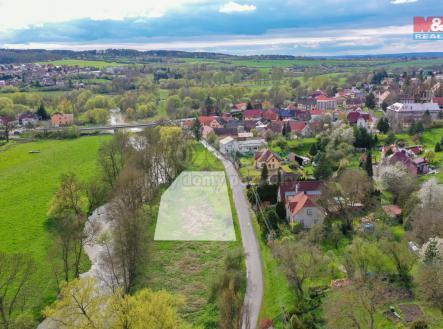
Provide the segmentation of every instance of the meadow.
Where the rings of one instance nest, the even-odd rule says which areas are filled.
[[[218,328],[218,314],[215,301],[210,299],[212,283],[216,280],[218,275],[223,268],[224,258],[228,251],[241,247],[241,237],[238,224],[238,219],[228,180],[228,188],[229,200],[233,218],[236,241],[225,242],[221,241],[150,241],[147,266],[143,277],[138,284],[143,287],[148,287],[155,290],[166,290],[186,297],[186,304],[182,314],[187,320],[196,326],[201,325],[207,328]],[[223,171],[224,167],[220,161],[200,144],[194,144],[194,155],[186,170],[199,171]],[[156,225],[161,193],[159,193],[157,201],[152,203],[150,208],[153,220],[150,224],[150,232],[153,238]]]
[[[11,144],[0,147],[0,251],[31,253],[37,264],[37,269],[33,279],[34,293],[28,306],[33,308],[34,312],[38,315],[43,305],[47,304],[55,298],[57,285],[48,259],[48,249],[51,244],[51,237],[45,227],[48,206],[59,184],[61,174],[74,171],[81,180],[88,180],[96,173],[97,159],[97,152],[101,143],[110,138],[109,136],[95,136],[69,140],[45,140],[21,144]],[[84,264],[84,271],[88,266],[87,260]],[[40,151],[40,153],[28,153],[31,151]]]
[[[94,67],[100,69],[102,69],[108,67],[109,67],[123,66],[127,64],[115,62],[111,62],[95,60],[82,60],[72,59],[68,59],[66,60],[61,60],[45,62],[41,62],[38,64],[52,64],[56,66],[66,65],[69,66],[90,67]]]

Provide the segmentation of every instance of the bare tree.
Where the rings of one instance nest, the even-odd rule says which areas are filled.
[[[84,247],[94,239],[97,228],[93,225],[86,226],[88,218],[85,210],[87,206],[87,202],[84,187],[73,173],[62,175],[59,189],[54,197],[49,211],[49,215],[51,219],[52,229],[55,234],[55,246],[53,250],[58,250],[63,263],[63,273],[65,281],[69,281],[71,273],[77,279],[80,274],[81,259],[83,258]],[[56,274],[60,272],[55,269]]]
[[[285,240],[275,245],[274,250],[274,254],[276,255],[285,271],[289,281],[295,289],[295,293],[301,302],[305,297],[306,281],[317,277],[326,270],[327,266],[325,267],[327,260],[317,246],[313,245],[306,241],[301,240],[297,241],[289,240]]]
[[[144,201],[145,189],[144,173],[134,168],[127,167],[121,174],[117,184],[115,196],[109,207],[109,215],[111,220],[113,248],[112,253],[114,258],[113,262],[118,265],[121,270],[121,275],[124,291],[129,292],[134,285],[140,266],[146,256],[146,251],[145,244],[147,243],[148,221],[147,216],[143,216],[142,206]]]
[[[29,297],[29,291],[28,289],[31,282],[32,276],[35,270],[35,264],[31,256],[24,254],[7,254],[0,251],[0,322],[3,328],[7,329],[11,328],[15,320],[14,316],[17,312],[22,311]]]
[[[384,303],[384,291],[386,288],[384,284],[377,280],[372,280],[368,282],[358,281],[347,287],[341,288],[341,291],[332,292],[328,297],[324,305],[325,313],[325,319],[327,320],[328,328],[334,329],[349,328],[363,329],[368,328],[373,329],[378,328],[375,316],[378,310],[378,307]]]
[[[120,173],[124,166],[125,162],[128,158],[128,154],[131,150],[129,136],[124,133],[119,132],[114,135],[112,140],[102,145],[99,151],[99,163],[101,167],[104,181],[112,188],[114,187]]]

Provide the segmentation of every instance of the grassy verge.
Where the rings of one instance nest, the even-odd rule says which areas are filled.
[[[94,175],[97,162],[97,151],[102,142],[108,139],[107,135],[67,140],[50,140],[40,141],[23,144],[14,144],[3,146],[0,151],[0,250],[7,252],[23,252],[30,253],[37,263],[37,268],[34,278],[34,295],[27,305],[34,307],[37,313],[42,306],[55,298],[56,290],[56,283],[47,259],[47,250],[51,243],[51,237],[45,228],[46,216],[49,203],[58,187],[61,174],[73,171],[81,180],[86,180]],[[35,155],[28,152],[36,150],[41,152]],[[85,263],[85,269],[89,266]]]
[[[262,233],[255,214],[251,213],[254,228],[259,242],[264,276],[264,293],[261,311],[260,314],[260,319],[271,318],[271,319],[277,317],[282,311],[282,307],[289,310],[294,304],[296,298],[292,287],[290,287],[288,280],[273,255],[270,248],[261,237]]]

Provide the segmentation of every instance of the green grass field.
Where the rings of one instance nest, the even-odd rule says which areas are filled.
[[[81,60],[71,59],[69,60],[61,60],[45,62],[40,62],[40,64],[52,64],[57,66],[60,65],[74,66],[85,67],[93,67],[101,69],[103,68],[110,67],[123,66],[127,64],[115,62],[98,61],[90,60]]]
[[[95,137],[86,137],[73,140],[54,140],[40,141],[22,144],[13,144],[0,147],[0,250],[7,252],[23,252],[30,253],[38,264],[38,268],[35,274],[35,278],[33,299],[29,305],[38,313],[42,306],[55,298],[56,288],[56,283],[47,259],[47,250],[51,243],[51,238],[45,228],[48,206],[59,184],[60,175],[72,171],[84,180],[94,176],[97,163],[97,152],[101,143],[109,138],[109,136],[97,136]],[[40,154],[29,154],[33,150],[39,150]]]

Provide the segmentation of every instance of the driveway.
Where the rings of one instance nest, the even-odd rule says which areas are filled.
[[[250,328],[255,329],[257,325],[263,297],[263,275],[260,250],[259,244],[253,226],[249,210],[249,203],[245,196],[245,185],[242,183],[238,173],[231,162],[225,158],[216,150],[204,141],[201,143],[222,161],[229,179],[235,205],[237,211],[243,246],[246,256],[247,282],[246,296],[244,302],[245,309],[249,311],[244,315],[247,317],[243,322],[242,329],[248,329],[245,324],[250,323]]]

